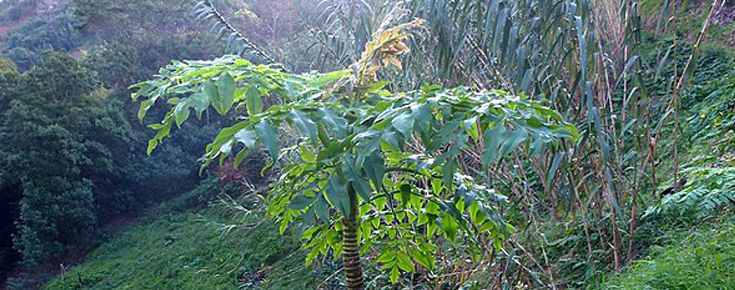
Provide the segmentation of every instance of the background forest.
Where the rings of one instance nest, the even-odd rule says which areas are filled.
[[[578,138],[563,138],[547,143],[536,137],[558,133],[540,130],[547,123],[497,133],[498,157],[481,154],[487,145],[469,132],[483,130],[465,121],[470,141],[451,134],[429,155],[442,160],[446,152],[453,167],[489,190],[496,229],[481,233],[461,229],[469,226],[427,206],[420,211],[433,220],[419,224],[421,231],[436,225],[441,235],[425,234],[432,253],[381,254],[395,248],[377,242],[361,249],[366,289],[735,289],[735,62],[735,2],[730,0],[524,0],[320,0],[194,0],[0,0],[0,289],[346,289],[341,258],[343,235],[333,230],[317,238],[305,217],[272,220],[272,185],[295,164],[317,159],[299,146],[299,134],[309,121],[277,129],[284,153],[271,163],[272,143],[261,140],[237,167],[230,158],[199,171],[202,161],[212,161],[211,144],[220,131],[244,119],[209,106],[187,122],[169,122],[165,140],[158,136],[174,102],[131,101],[131,93],[147,98],[145,88],[130,86],[147,80],[164,81],[178,67],[192,69],[212,63],[181,61],[210,60],[232,54],[286,74],[321,75],[321,82],[363,60],[370,43],[394,27],[423,18],[398,45],[375,76],[379,83],[353,89],[375,95],[403,91],[433,94],[441,88],[463,87],[467,90],[500,90],[545,104],[578,130]],[[232,110],[243,116],[289,104],[271,87]],[[422,118],[392,132],[419,136]],[[401,187],[387,208],[410,207]],[[286,201],[294,212],[310,207],[295,197]],[[373,235],[396,237],[395,231],[377,226]],[[404,146],[425,153],[418,141]],[[468,208],[467,221],[476,220],[477,212]],[[390,219],[412,219],[392,212]],[[389,138],[379,148],[394,146]],[[450,126],[437,120],[438,128]]]

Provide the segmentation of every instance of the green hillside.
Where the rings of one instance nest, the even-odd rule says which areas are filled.
[[[735,0],[14,0],[0,0],[0,290],[132,289],[413,290],[735,289]]]
[[[651,257],[635,262],[628,272],[615,277],[605,284],[604,289],[645,289],[658,290],[681,289],[735,289],[735,220],[729,218],[720,225],[690,232],[681,232],[676,235],[676,241],[667,247],[657,247]]]
[[[298,239],[289,232],[282,236],[274,224],[255,212],[247,214],[220,203],[215,203],[202,210],[164,213],[154,219],[122,229],[88,256],[81,265],[72,267],[42,288],[49,290],[78,289],[80,275],[83,289],[313,289],[327,277],[318,273],[314,267],[306,268],[303,263],[305,255],[299,251]],[[252,228],[246,228],[250,224],[258,224]],[[201,189],[193,192],[202,194]],[[168,204],[176,204],[176,200]]]

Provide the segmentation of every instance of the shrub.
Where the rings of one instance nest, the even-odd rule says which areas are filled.
[[[694,167],[683,170],[682,174],[688,176],[691,181],[680,191],[672,195],[663,198],[660,204],[657,204],[649,208],[644,215],[644,217],[655,215],[672,215],[676,217],[681,217],[704,218],[715,214],[720,210],[733,208],[735,204],[735,167],[714,168],[708,167]]]

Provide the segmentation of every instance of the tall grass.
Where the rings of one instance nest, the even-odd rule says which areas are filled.
[[[669,248],[657,248],[650,258],[638,261],[634,265],[628,272],[612,278],[602,289],[659,289],[663,290],[690,289],[735,289],[735,225],[729,222],[726,226],[699,231],[686,235],[682,235],[680,242],[676,243]]]

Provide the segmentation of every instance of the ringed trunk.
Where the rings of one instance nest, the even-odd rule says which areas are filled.
[[[364,284],[361,265],[361,261],[359,253],[359,246],[357,237],[358,221],[358,196],[351,184],[348,188],[348,193],[350,201],[350,213],[343,218],[343,267],[346,278],[347,286],[348,290],[364,290]]]
[[[345,273],[348,290],[364,290],[364,284],[361,266],[361,260],[359,254],[359,249],[357,239],[357,224],[355,219],[345,218],[343,220],[344,227],[343,228],[343,268]]]

